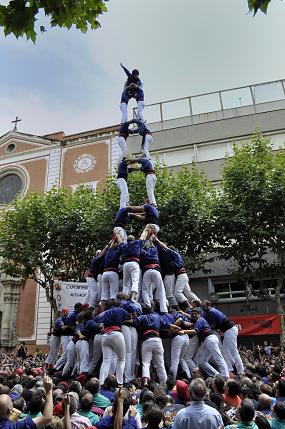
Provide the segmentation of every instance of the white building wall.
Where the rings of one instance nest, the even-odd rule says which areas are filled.
[[[56,147],[58,148],[51,149],[50,152],[48,171],[47,183],[47,187],[46,191],[49,191],[53,186],[58,187],[59,185],[60,172],[61,162],[61,147]]]
[[[39,345],[43,345],[47,344],[47,333],[49,332],[50,328],[50,321],[51,309],[50,305],[47,300],[46,295],[45,289],[42,287],[38,286],[39,290],[38,297],[38,311],[37,315],[36,338],[36,344]]]
[[[114,170],[116,166],[118,163],[120,155],[120,149],[118,143],[118,137],[116,136],[111,139],[111,173],[114,173]]]

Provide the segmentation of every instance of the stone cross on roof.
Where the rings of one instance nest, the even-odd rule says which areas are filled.
[[[16,119],[10,123],[15,123],[13,131],[17,131],[17,123],[23,120],[21,119],[19,119],[17,115],[16,118]]]

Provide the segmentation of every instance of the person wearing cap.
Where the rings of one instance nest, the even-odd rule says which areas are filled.
[[[207,300],[203,300],[202,304],[203,312],[203,316],[213,330],[217,330],[223,333],[224,335],[222,350],[223,355],[228,367],[229,371],[233,371],[233,364],[235,365],[238,375],[242,375],[244,372],[244,368],[238,349],[237,343],[238,329],[236,325],[223,313],[217,309],[212,306],[211,302]]]
[[[156,206],[152,204],[150,204],[150,202],[149,198],[145,198],[144,203],[143,205],[137,206],[128,206],[128,209],[132,212],[128,214],[130,217],[134,217],[144,222],[145,225],[150,224],[154,224],[158,226],[158,228],[160,224],[159,219],[159,211],[158,211]],[[160,230],[158,229],[157,233]]]
[[[219,341],[216,335],[212,331],[210,326],[206,320],[201,316],[202,309],[198,307],[192,309],[192,317],[194,324],[193,329],[181,330],[179,334],[197,334],[199,338],[201,344],[203,344],[203,347],[199,356],[199,366],[206,372],[208,376],[213,377],[220,373],[224,377],[229,378],[229,372],[225,361],[219,347]],[[219,372],[208,362],[211,357],[218,367]]]
[[[127,76],[127,80],[125,83],[123,91],[121,98],[120,109],[122,113],[121,124],[122,124],[128,120],[128,108],[127,110],[128,103],[131,98],[135,98],[137,102],[137,110],[139,119],[144,120],[143,115],[144,103],[144,99],[143,84],[139,76],[139,71],[136,69],[133,70],[132,73],[121,63],[120,64]]]

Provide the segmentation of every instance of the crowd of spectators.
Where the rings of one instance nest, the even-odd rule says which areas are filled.
[[[241,377],[236,375],[227,379],[219,375],[207,377],[199,370],[193,372],[191,380],[185,379],[177,380],[175,384],[168,382],[164,385],[158,383],[155,377],[150,381],[147,387],[143,386],[140,377],[118,389],[116,378],[108,376],[102,388],[97,377],[91,377],[82,384],[74,379],[64,380],[59,373],[53,374],[52,378],[45,374],[44,361],[46,356],[39,351],[33,355],[28,355],[26,347],[22,344],[15,354],[2,351],[0,355],[0,429],[34,429],[38,428],[57,429],[82,429],[89,428],[106,429],[110,428],[121,429],[137,429],[141,428],[154,429],[163,428],[184,429],[265,429],[269,428],[278,429],[285,428],[285,360],[281,349],[265,342],[263,346],[257,346],[252,350],[242,347],[240,351],[246,371]]]

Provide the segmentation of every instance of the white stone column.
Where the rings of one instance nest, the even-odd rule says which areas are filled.
[[[1,347],[15,347],[18,341],[17,337],[16,326],[17,310],[20,294],[20,288],[23,282],[22,279],[16,279],[4,276],[1,280],[2,294],[2,301],[1,305],[2,309],[1,332],[0,333]]]

